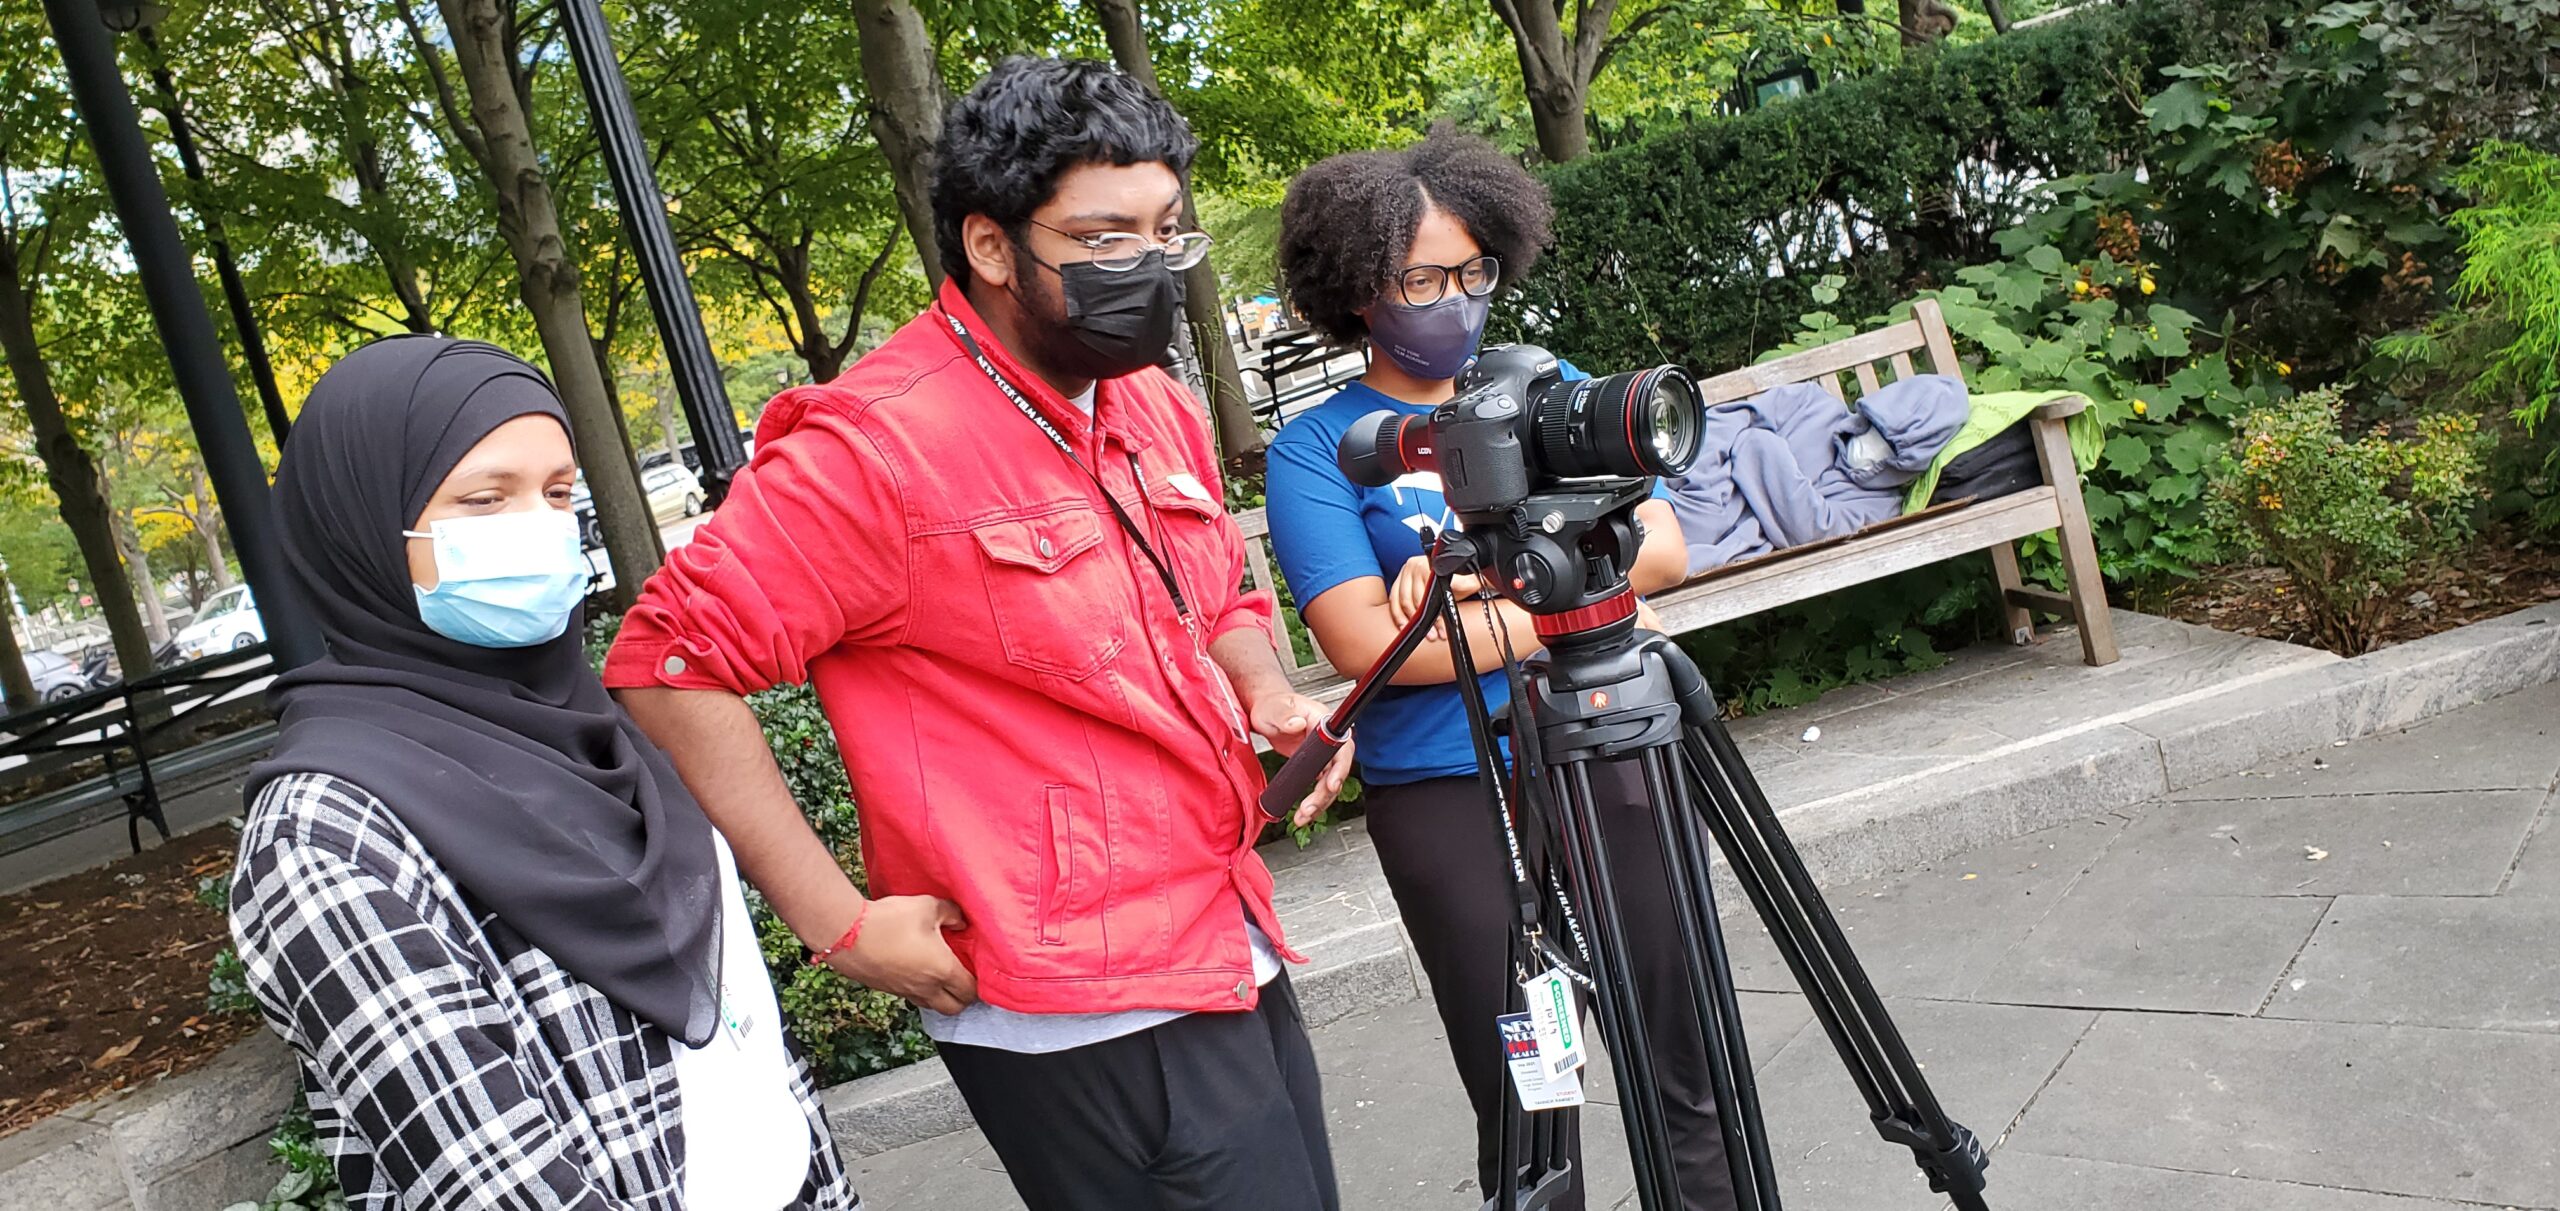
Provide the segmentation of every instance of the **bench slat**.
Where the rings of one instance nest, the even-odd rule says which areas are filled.
[[[1872,394],[1880,390],[1881,382],[1874,363],[1868,362],[1861,362],[1853,369],[1861,388],[1861,395]]]
[[[1808,380],[1825,381],[1836,396],[1840,393],[1835,376],[1840,372],[1930,345],[1918,318],[1837,342],[1710,378],[1699,384],[1704,403],[1711,405],[1755,395],[1781,385]],[[1952,352],[1940,372],[1952,372]]]
[[[1775,558],[1735,574],[1656,595],[1650,600],[1669,632],[1679,633],[1706,627],[1983,549],[1997,543],[2055,529],[2062,523],[2055,493],[2050,487],[2037,487],[1882,532]]]

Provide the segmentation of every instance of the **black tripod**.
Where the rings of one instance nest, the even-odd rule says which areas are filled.
[[[1710,833],[1757,911],[1866,1102],[1880,1135],[1909,1149],[1932,1185],[1962,1211],[1983,1211],[1985,1154],[1975,1136],[1944,1114],[1779,821],[1720,720],[1707,682],[1686,654],[1663,635],[1635,627],[1635,596],[1622,590],[1583,607],[1535,615],[1544,650],[1510,667],[1517,804],[1506,791],[1491,715],[1476,677],[1457,676],[1479,759],[1479,774],[1499,820],[1519,913],[1510,953],[1520,979],[1553,965],[1589,989],[1615,1073],[1641,1207],[1673,1211],[1681,1204],[1657,1076],[1633,975],[1632,948],[1663,940],[1630,938],[1620,921],[1609,859],[1608,824],[1593,803],[1591,763],[1633,760],[1642,772],[1677,921],[1678,933],[1739,1211],[1780,1211],[1780,1200],[1722,935],[1709,888]],[[1275,778],[1263,802],[1267,813],[1297,803],[1366,704],[1436,627],[1445,628],[1455,669],[1474,668],[1463,620],[1448,588],[1453,575],[1499,566],[1460,531],[1433,537],[1431,607],[1414,617],[1307,746]],[[1500,1172],[1516,1175],[1509,1189],[1488,1192],[1487,1211],[1547,1208],[1573,1181],[1559,1109],[1532,1115],[1525,1155],[1513,1155],[1521,1106],[1515,1091],[1506,1104]]]

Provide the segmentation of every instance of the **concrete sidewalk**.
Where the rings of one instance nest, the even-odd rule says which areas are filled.
[[[2549,818],[2560,809],[2560,685],[2546,685],[2439,717],[2418,727],[2291,756],[2139,807],[2055,827],[1831,894],[1831,900],[1950,1112],[1996,1146],[1988,1200],[2002,1211],[2447,1211],[2459,1208],[2560,1208],[2560,848]],[[1407,1210],[1474,1207],[1471,1131],[1430,1005],[1414,1000],[1338,1019],[1315,1032],[1346,1207]],[[1879,1142],[1832,1051],[1754,922],[1729,921],[1763,1103],[1791,1211],[1893,1211],[1937,1206],[1901,1151]],[[982,1137],[970,1130],[854,1161],[867,1200],[884,1211],[990,1211],[1019,1205]],[[1588,1118],[1596,1208],[1631,1197],[1606,1078]]]

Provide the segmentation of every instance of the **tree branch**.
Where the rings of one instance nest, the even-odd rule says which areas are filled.
[[[409,38],[414,52],[429,73],[439,108],[454,138],[493,181],[499,174],[489,155],[489,149],[458,100],[452,81],[445,70],[440,54],[425,34],[415,14],[413,0],[392,0]]]
[[[839,360],[850,351],[860,332],[870,294],[877,280],[889,263],[901,243],[899,230],[894,227],[861,277],[849,305],[850,312],[843,338],[832,347],[833,356]]]

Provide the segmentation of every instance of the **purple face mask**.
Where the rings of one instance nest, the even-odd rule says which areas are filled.
[[[1457,377],[1476,352],[1489,315],[1490,299],[1457,293],[1418,308],[1398,301],[1383,301],[1372,307],[1366,316],[1370,346],[1408,374],[1422,380],[1445,380]]]

